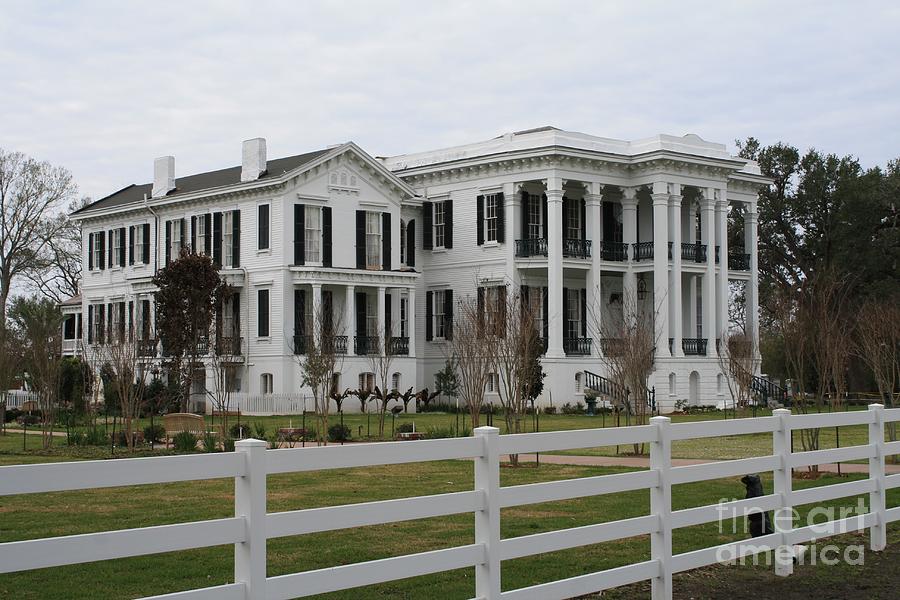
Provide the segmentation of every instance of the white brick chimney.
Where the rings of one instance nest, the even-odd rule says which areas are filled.
[[[154,181],[152,191],[152,198],[160,197],[164,196],[175,188],[175,158],[172,156],[165,156],[154,159]]]
[[[243,142],[242,151],[242,163],[241,182],[257,180],[267,169],[266,147],[266,140],[263,138],[254,138]]]

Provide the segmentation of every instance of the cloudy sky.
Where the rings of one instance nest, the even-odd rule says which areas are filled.
[[[24,2],[0,0],[0,148],[20,151],[71,169],[84,194],[98,198],[130,183],[151,181],[153,157],[174,154],[178,175],[239,164],[241,139],[267,137],[270,158],[299,153],[352,139],[374,155],[398,154],[481,140],[509,131],[545,125],[622,139],[691,132],[734,148],[734,139],[754,135],[766,143],[784,140],[799,146],[858,156],[867,167],[900,156],[900,2],[639,2],[635,1],[385,2],[199,2]]]

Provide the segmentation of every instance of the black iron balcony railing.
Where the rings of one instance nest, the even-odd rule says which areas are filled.
[[[409,353],[409,337],[392,337],[389,341],[389,354],[395,356],[407,356]]]
[[[327,335],[323,338],[322,347],[324,352],[331,352],[333,349],[333,353],[337,355],[343,355],[347,353],[348,336],[344,335],[337,336]],[[309,351],[312,340],[311,336],[301,335],[294,335],[294,354],[300,355],[305,354]]]
[[[547,242],[546,238],[535,238],[531,239],[515,240],[515,253],[516,257],[547,256]]]
[[[624,352],[624,340],[620,338],[600,338],[600,347],[603,355],[608,357],[621,356]]]
[[[157,357],[157,350],[158,340],[154,339],[146,339],[144,340],[137,340],[137,352],[139,357]]]
[[[572,239],[563,239],[563,256],[566,258],[570,258],[587,259],[591,258],[591,251],[592,243],[590,240]]]
[[[685,355],[695,355],[706,356],[707,352],[707,340],[704,338],[684,338],[682,341],[682,347]]]
[[[614,261],[621,262],[627,260],[627,256],[628,244],[624,243],[608,241],[600,241],[601,249],[601,259],[608,261]]]
[[[632,244],[632,257],[634,261],[638,262],[642,260],[651,260],[654,256],[654,242],[641,242]]]
[[[563,341],[563,345],[564,351],[567,356],[589,356],[591,353],[592,338],[578,338],[565,338]]]
[[[354,350],[356,355],[363,355],[376,354],[380,353],[380,336],[355,336],[354,341]]]
[[[681,243],[682,260],[693,261],[699,263],[707,262],[707,247],[705,244],[697,243]]]
[[[243,338],[239,336],[223,336],[217,340],[217,353],[220,355],[231,355],[238,356],[242,355],[242,348]]]
[[[728,266],[729,270],[750,271],[750,254],[733,252],[729,252],[728,261]]]

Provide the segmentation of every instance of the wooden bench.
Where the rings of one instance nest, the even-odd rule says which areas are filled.
[[[165,429],[166,443],[166,448],[168,448],[171,440],[177,434],[186,431],[192,433],[200,439],[207,433],[207,427],[202,416],[190,413],[171,413],[163,416],[163,425]]]

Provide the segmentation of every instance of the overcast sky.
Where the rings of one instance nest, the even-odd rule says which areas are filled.
[[[126,185],[151,181],[153,157],[174,154],[178,176],[239,164],[241,140],[265,136],[271,159],[353,140],[373,155],[399,154],[482,140],[510,131],[548,125],[607,137],[637,139],[661,133],[690,133],[734,147],[734,139],[754,135],[766,143],[784,140],[799,146],[858,156],[866,167],[900,156],[900,11],[899,2],[598,2],[302,2],[123,2],[24,2],[0,0],[0,148],[20,151],[71,169],[83,193],[97,199]]]

